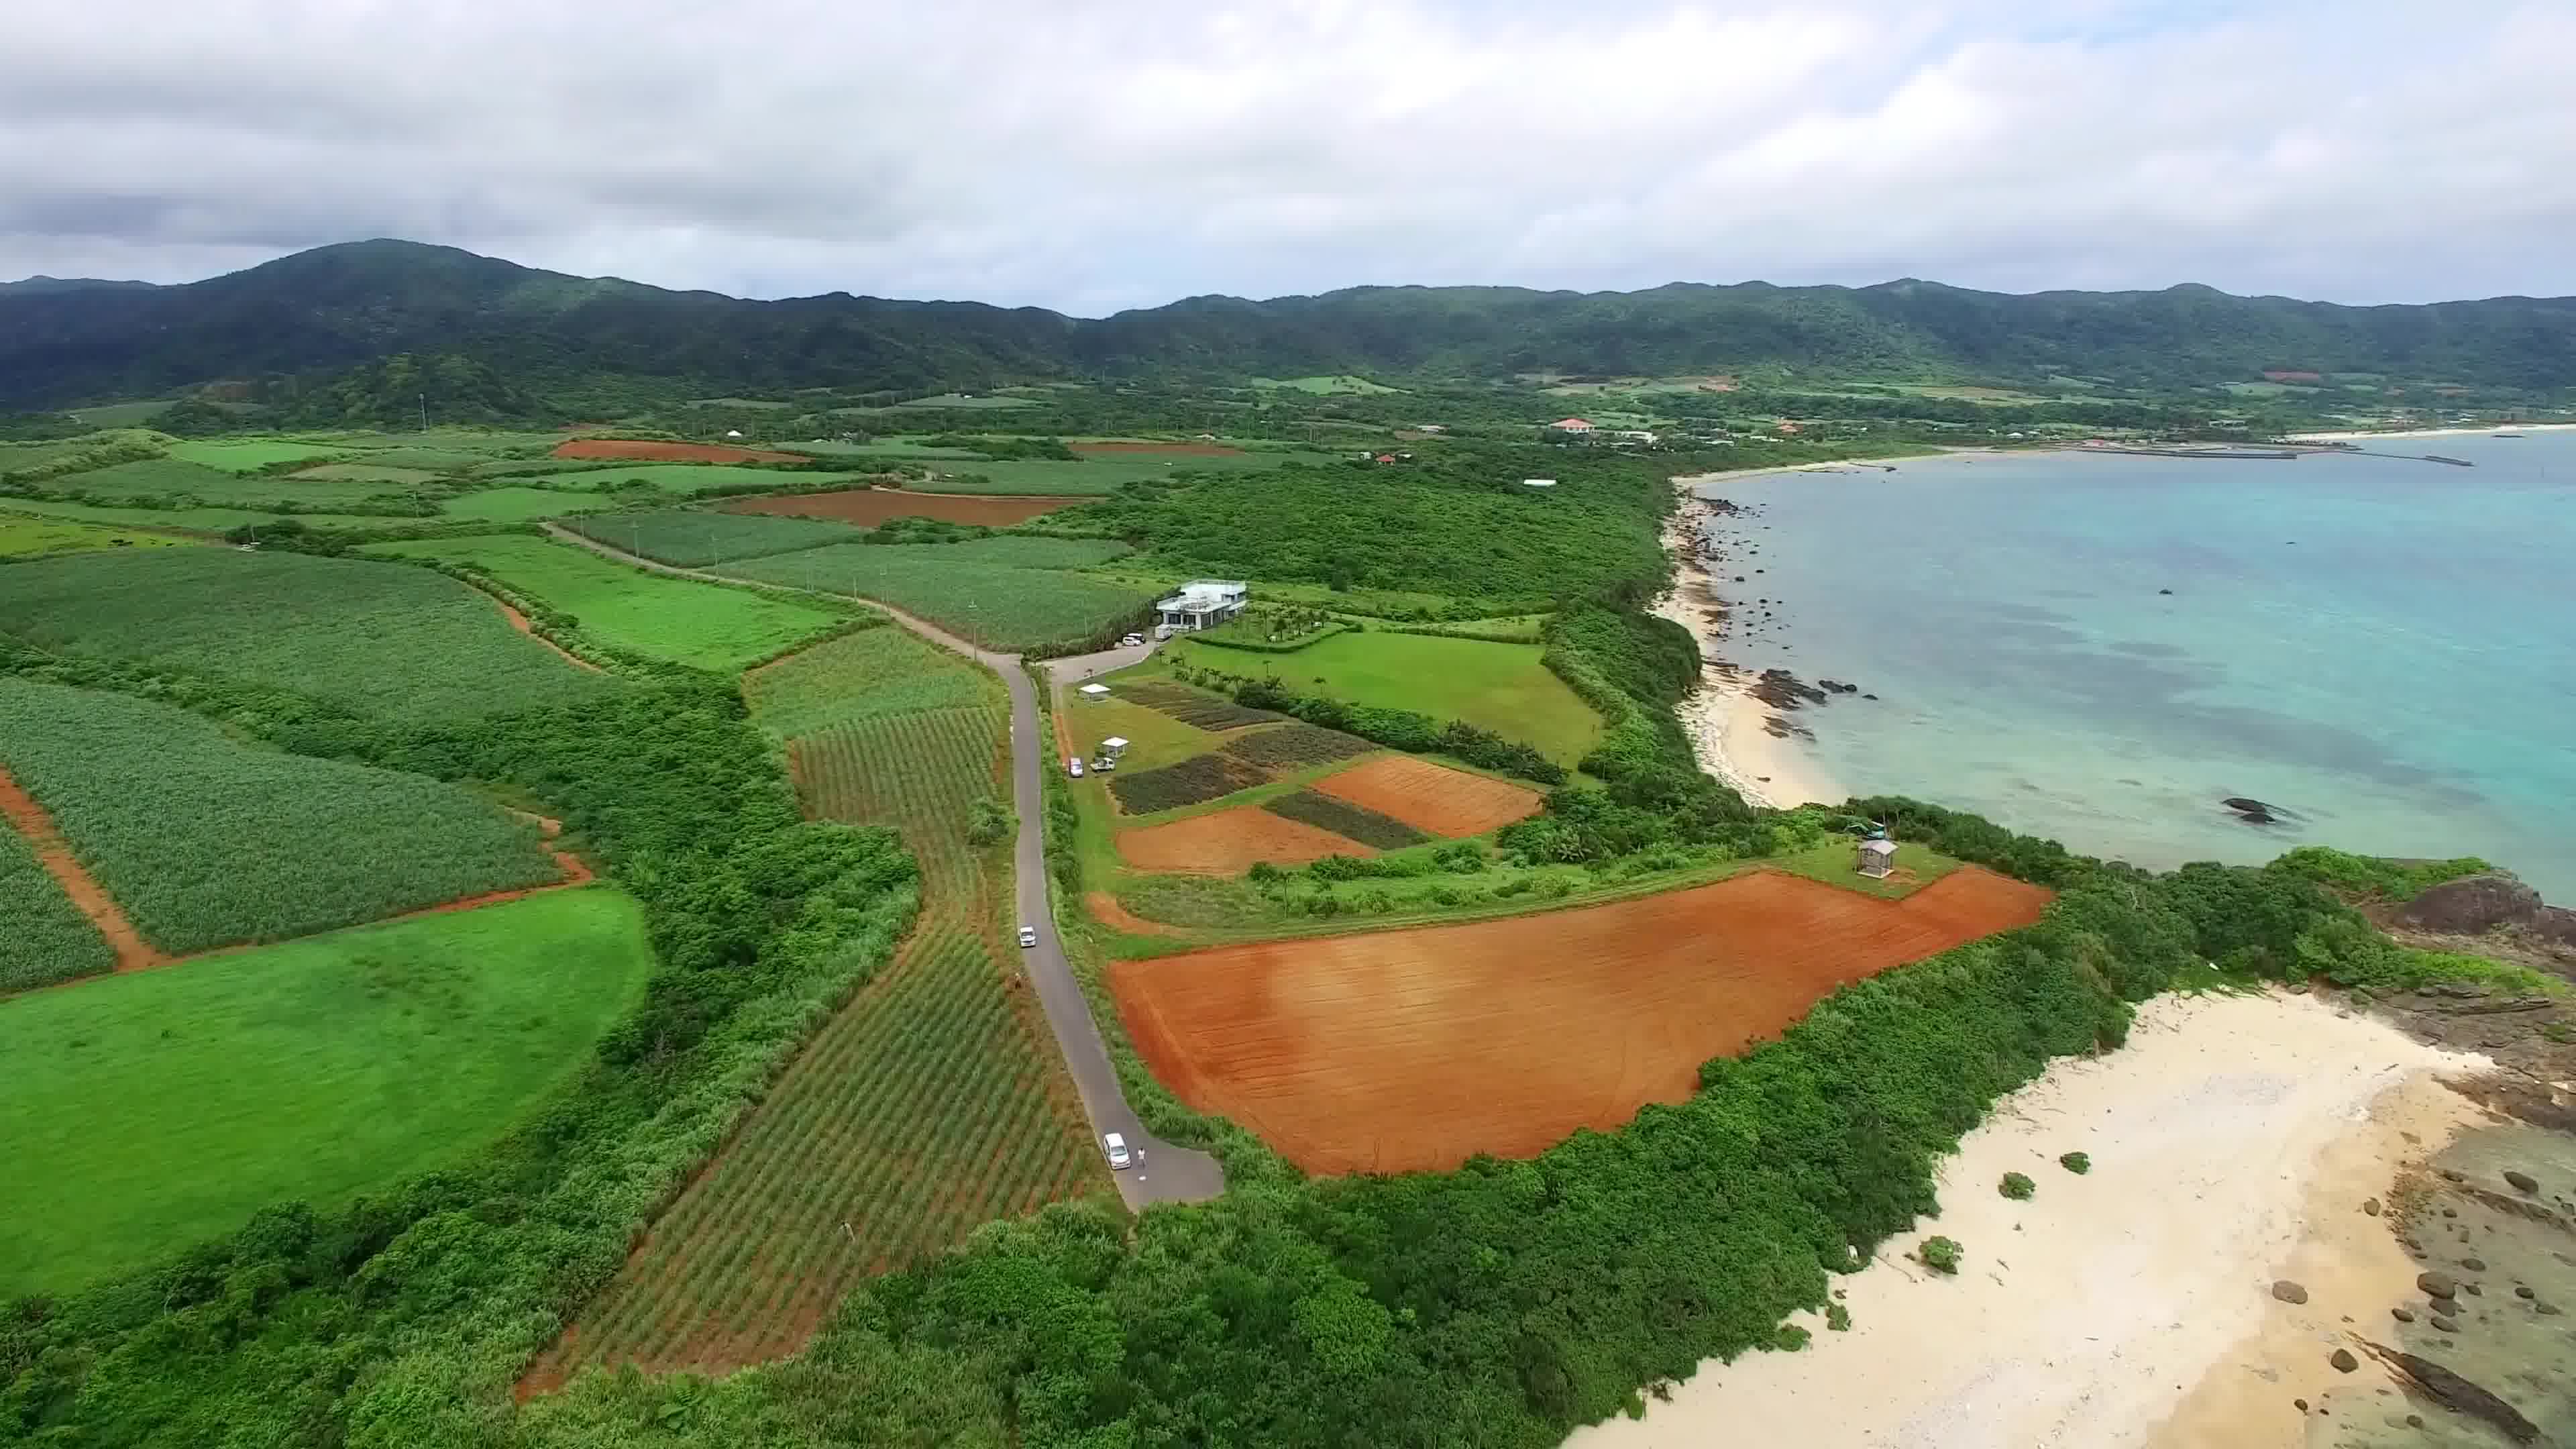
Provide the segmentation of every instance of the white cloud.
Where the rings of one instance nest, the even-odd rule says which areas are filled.
[[[186,278],[322,242],[385,234],[451,243],[560,269],[771,296],[839,289],[1102,310],[1215,290],[1262,296],[1369,282],[1489,282],[1602,289],[1679,279],[1867,282],[1905,273],[1983,287],[2213,285],[2360,301],[2576,290],[2564,238],[2576,229],[2576,90],[2563,83],[2576,17],[2562,2],[2439,7],[2414,0],[2068,0],[2039,15],[2011,0],[1832,0],[1558,6],[1468,1],[1068,5],[1022,0],[851,9],[805,0],[391,4],[367,0],[100,0],[18,16],[0,63],[0,276],[36,271]]]

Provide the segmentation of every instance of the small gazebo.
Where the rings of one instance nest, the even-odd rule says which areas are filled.
[[[1892,874],[1897,846],[1882,833],[1874,833],[1859,843],[1857,857],[1857,872],[1864,877],[1874,879],[1886,879]]]

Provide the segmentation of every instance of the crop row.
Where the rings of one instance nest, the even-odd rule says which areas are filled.
[[[0,920],[9,924],[0,934],[0,994],[106,971],[114,965],[114,955],[104,938],[74,906],[19,835],[0,820]]]
[[[982,1223],[1097,1188],[1100,1171],[1078,1109],[1063,1086],[1054,1046],[1033,1020],[1021,976],[997,929],[1003,882],[998,850],[979,851],[965,839],[975,800],[998,791],[1006,728],[997,693],[992,703],[879,718],[790,741],[791,760],[809,813],[825,818],[894,826],[922,863],[923,913],[892,966],[824,1025],[698,1181],[663,1214],[639,1251],[540,1372],[616,1363],[716,1371],[792,1352],[857,1280],[949,1248]]]
[[[759,724],[778,738],[798,738],[816,734],[832,726],[931,710],[999,706],[1004,692],[988,672],[890,622],[805,648],[745,676],[742,690]]]
[[[855,539],[863,531],[848,525],[806,518],[675,509],[650,512],[621,513],[567,520],[563,526],[614,548],[669,565],[696,568],[800,550]]]
[[[1286,769],[1334,762],[1374,751],[1379,747],[1372,742],[1347,733],[1302,723],[1291,723],[1275,729],[1257,731],[1235,736],[1220,747],[1225,754],[1262,768]]]
[[[1222,731],[1288,718],[1279,712],[1248,707],[1183,685],[1147,680],[1114,685],[1117,694],[1174,719],[1204,730]]]
[[[1113,777],[1109,787],[1121,810],[1128,815],[1144,815],[1210,801],[1268,782],[1269,775],[1258,767],[1223,753],[1209,752],[1164,767]]]
[[[1265,802],[1263,808],[1276,816],[1312,825],[1376,849],[1392,850],[1426,842],[1434,837],[1402,821],[1320,791],[1300,790]]]
[[[490,891],[552,883],[560,873],[532,827],[457,786],[417,776],[245,746],[202,716],[139,698],[0,677],[0,764],[49,812],[74,852],[152,944],[171,953],[304,935]]]

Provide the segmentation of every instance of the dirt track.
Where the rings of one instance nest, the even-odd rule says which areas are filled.
[[[1312,788],[1437,835],[1458,839],[1491,831],[1535,813],[1544,801],[1536,791],[1511,783],[1438,765],[1412,756],[1393,754],[1317,780]]]
[[[140,970],[168,963],[172,958],[147,943],[109,894],[78,861],[43,806],[0,769],[0,817],[26,838],[40,864],[53,876],[79,911],[93,923],[114,951],[116,972]]]
[[[1580,1128],[1615,1129],[1648,1102],[1680,1103],[1695,1090],[1700,1063],[1777,1035],[1839,985],[2038,918],[2051,893],[1970,866],[1894,903],[1770,870],[1629,902],[1463,925],[1223,948],[1114,964],[1111,982],[1132,1037],[1158,1076],[1195,1107],[1229,1116],[1310,1172],[1446,1170],[1482,1151],[1513,1158],[1535,1155]]]

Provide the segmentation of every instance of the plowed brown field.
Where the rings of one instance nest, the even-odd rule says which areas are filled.
[[[1119,855],[1134,869],[1152,872],[1235,875],[1264,860],[1282,866],[1302,865],[1329,855],[1372,856],[1378,852],[1339,835],[1247,805],[1158,825],[1118,831],[1114,838]]]
[[[1082,456],[1123,456],[1146,455],[1216,457],[1247,457],[1245,450],[1217,444],[1188,442],[1106,441],[1068,444],[1069,451]]]
[[[1538,792],[1511,783],[1442,766],[1412,756],[1396,755],[1381,758],[1315,781],[1312,788],[1435,834],[1456,838],[1486,833],[1535,813],[1543,802]]]
[[[725,505],[725,511],[820,518],[871,526],[899,517],[920,517],[960,523],[1005,527],[1080,503],[1100,501],[1089,498],[915,494],[894,489],[855,489],[789,496],[744,499]]]
[[[1769,870],[1689,890],[1588,908],[1465,925],[1240,946],[1113,964],[1111,980],[1124,1024],[1156,1074],[1194,1107],[1228,1116],[1312,1173],[1447,1170],[1477,1153],[1531,1157],[1581,1128],[1615,1129],[1648,1102],[1680,1103],[1695,1090],[1700,1063],[1778,1034],[1837,986],[2039,918],[2050,891],[1966,866],[1901,901],[1885,901]]]
[[[683,462],[723,464],[762,462],[802,463],[810,460],[802,455],[729,447],[639,440],[595,439],[568,440],[551,451],[554,457],[566,459]]]

